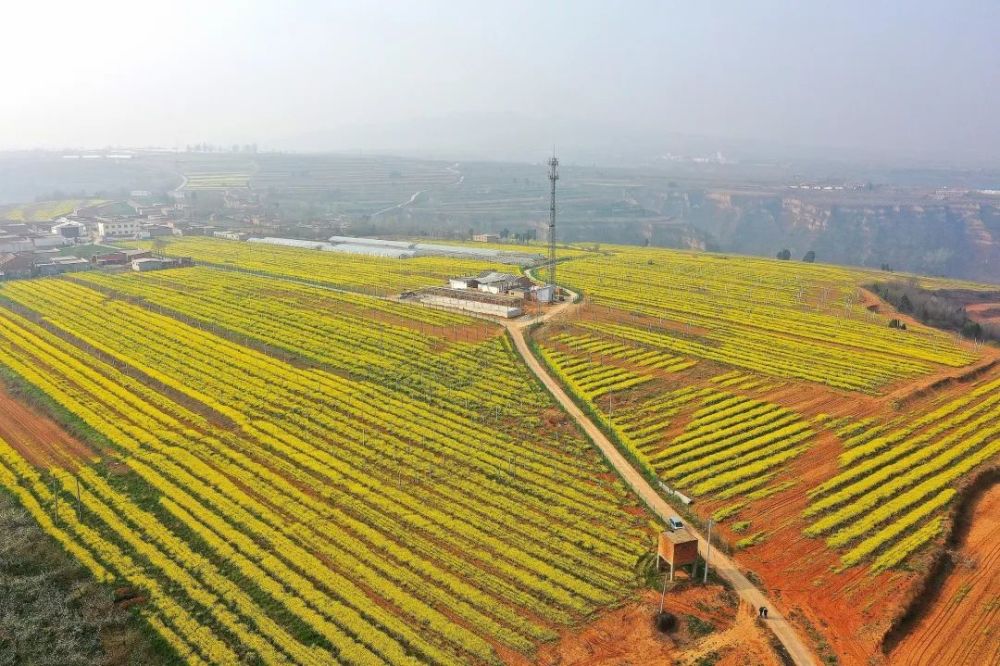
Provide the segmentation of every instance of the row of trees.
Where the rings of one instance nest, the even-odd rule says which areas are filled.
[[[534,229],[528,229],[521,231],[512,231],[506,227],[497,233],[501,241],[510,241],[514,243],[526,243],[532,241],[537,240],[537,231]],[[471,240],[475,233],[474,229],[470,227],[467,233],[467,238]]]
[[[237,153],[250,153],[254,154],[258,152],[257,143],[240,145],[241,144],[233,144],[229,147],[205,143],[199,143],[197,144],[187,144],[185,147],[186,152],[203,152],[207,153],[218,152],[222,153],[226,152]]]
[[[868,286],[871,290],[902,313],[911,315],[923,323],[939,328],[961,332],[963,336],[971,339],[1000,341],[1000,327],[975,321],[969,318],[964,305],[945,295],[932,291],[923,289],[913,280],[895,280],[887,282],[877,282]]]
[[[776,256],[779,260],[791,260],[791,251],[786,248],[778,252]],[[810,250],[803,256],[802,261],[807,263],[811,263],[815,262],[816,254],[813,250]]]

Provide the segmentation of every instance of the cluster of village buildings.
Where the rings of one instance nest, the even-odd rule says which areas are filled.
[[[151,199],[149,192],[136,191],[127,203],[120,201],[78,209],[71,214],[50,222],[25,222],[0,219],[0,279],[19,279],[50,276],[99,268],[115,268],[145,271],[189,265],[191,260],[159,257],[149,250],[120,248],[121,242],[179,235],[206,235],[240,241],[400,259],[425,256],[447,256],[523,265],[541,262],[542,256],[529,251],[344,236],[334,236],[323,242],[251,235],[231,226],[215,227],[209,224],[194,224],[182,198],[175,198],[167,203],[141,203]],[[411,295],[428,304],[505,317],[520,317],[527,302],[550,303],[556,296],[551,286],[534,284],[529,278],[511,273],[490,271],[474,276],[451,278],[446,286],[430,288]],[[500,238],[495,234],[481,233],[472,238],[480,243],[496,243]],[[252,205],[253,202],[238,201],[231,203]]]
[[[211,235],[229,239],[234,233],[226,226],[191,223],[184,199],[174,198],[165,203],[156,201],[149,191],[134,191],[127,202],[117,201],[80,208],[68,215],[50,222],[36,222],[0,219],[0,279],[46,276],[89,269],[96,266],[129,265],[137,271],[171,266],[174,261],[153,257],[149,252],[131,251],[126,258],[118,248],[99,246],[124,241],[183,235]],[[73,246],[96,245],[86,256],[77,256]]]

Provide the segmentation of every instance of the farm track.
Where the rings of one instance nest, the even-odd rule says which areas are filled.
[[[625,482],[662,521],[679,516],[648,482],[627,460],[617,448],[583,412],[569,396],[555,378],[551,376],[531,351],[524,332],[529,324],[550,319],[572,307],[572,301],[568,301],[563,305],[555,308],[544,316],[531,321],[519,322],[503,322],[515,344],[515,348],[526,364],[571,417],[598,447],[608,462],[614,467]],[[711,556],[711,563],[717,574],[731,584],[742,600],[756,608],[767,606],[771,611],[767,624],[787,651],[796,664],[805,665],[817,663],[812,652],[802,641],[796,631],[778,611],[775,603],[749,581],[732,560],[716,550]],[[692,534],[698,539],[700,552],[704,555],[707,550],[707,542],[701,534],[691,529]]]
[[[195,400],[172,387],[166,385],[137,368],[132,367],[109,354],[78,338],[57,326],[34,310],[13,302],[1,302],[0,306],[28,319],[50,333],[70,344],[84,351],[102,363],[127,375],[138,379],[146,385],[179,404],[207,419],[215,425],[229,429],[235,428],[235,424],[230,418],[220,413],[207,404]]]

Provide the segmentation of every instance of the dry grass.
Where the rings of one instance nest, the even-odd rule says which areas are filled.
[[[0,494],[0,636],[0,666],[39,664],[58,664],[67,666],[87,664],[150,664],[165,663],[158,650],[149,641],[136,613],[120,609],[114,604],[112,588],[93,583],[85,569],[73,561],[38,526],[30,515],[5,494]]]

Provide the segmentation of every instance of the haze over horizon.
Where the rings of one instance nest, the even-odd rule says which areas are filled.
[[[997,164],[1000,151],[1000,89],[994,83],[1000,67],[1000,5],[985,2],[843,3],[833,7],[776,2],[690,4],[639,2],[622,6],[606,2],[473,4],[324,2],[196,3],[185,0],[162,6],[120,2],[74,3],[43,2],[7,9],[9,30],[0,47],[9,92],[0,103],[0,149],[6,149],[254,143],[273,149],[398,151],[504,157],[541,152],[556,144],[584,154],[691,146],[710,149],[714,142],[770,157],[792,150],[803,154],[890,160],[914,160],[972,166]]]

